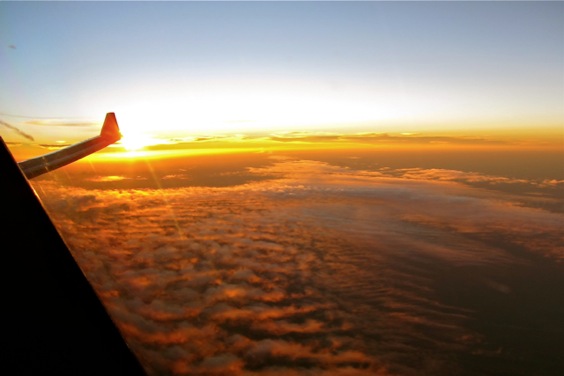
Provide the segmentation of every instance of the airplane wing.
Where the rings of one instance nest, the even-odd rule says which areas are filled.
[[[0,206],[4,219],[0,228],[1,265],[0,282],[0,294],[3,306],[2,311],[3,327],[0,342],[3,348],[0,365],[0,374],[38,375],[42,374],[94,376],[118,375],[129,376],[143,376],[147,374],[90,283],[73,257],[66,243],[51,220],[40,199],[30,184],[29,178],[62,166],[100,149],[120,137],[114,114],[108,114],[100,136],[47,155],[18,164],[0,136]]]
[[[69,146],[51,153],[46,154],[23,161],[17,163],[28,179],[30,179],[61,167],[71,163],[95,152],[119,140],[121,136],[114,112],[109,112],[106,116],[100,135],[92,138]]]

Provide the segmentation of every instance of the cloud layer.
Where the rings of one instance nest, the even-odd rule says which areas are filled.
[[[411,169],[358,170],[317,161],[277,158],[268,166],[248,167],[245,172],[258,178],[245,184],[225,187],[177,187],[169,189],[87,189],[45,180],[37,184],[46,205],[79,262],[130,343],[151,374],[206,375],[377,375],[480,374],[492,363],[509,373],[526,371],[526,366],[550,372],[564,365],[552,343],[564,329],[558,298],[564,293],[562,214],[523,205],[516,197],[467,185],[498,178],[451,170]],[[538,351],[528,348],[528,343],[537,343]]]

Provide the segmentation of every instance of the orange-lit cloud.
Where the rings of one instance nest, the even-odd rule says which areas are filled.
[[[95,190],[89,181],[79,179],[74,186],[47,179],[37,181],[36,186],[77,259],[150,374],[317,375],[377,375],[456,374],[470,370],[467,355],[479,362],[490,358],[513,370],[512,351],[523,357],[535,356],[521,350],[529,340],[541,340],[534,332],[535,320],[544,320],[548,330],[541,335],[554,339],[561,327],[548,303],[562,295],[563,213],[529,204],[534,198],[515,192],[508,194],[509,186],[522,185],[544,189],[537,181],[442,169],[404,168],[361,169],[314,160],[277,156],[268,162],[229,171],[230,176],[255,176],[226,186],[205,186],[194,184],[193,170],[161,172],[179,184],[168,188],[112,188],[120,179],[98,177]],[[533,321],[519,321],[516,310],[532,310]],[[555,361],[558,349],[545,349],[544,357]],[[508,326],[490,328],[488,320],[503,320]],[[518,324],[525,329],[516,338],[510,326]],[[479,187],[475,184],[504,185],[504,190]],[[544,279],[531,278],[541,272]]]
[[[534,136],[505,133],[480,135],[468,135],[453,133],[447,134],[401,133],[392,134],[384,133],[348,133],[308,132],[293,132],[269,134],[265,133],[243,134],[208,134],[170,137],[154,135],[129,135],[125,133],[122,141],[91,157],[93,159],[122,163],[124,159],[167,159],[190,156],[230,154],[248,152],[267,152],[297,150],[412,150],[434,150],[438,151],[451,150],[544,150],[561,151],[561,136],[553,131]]]

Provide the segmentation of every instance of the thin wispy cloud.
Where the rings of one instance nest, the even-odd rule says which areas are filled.
[[[15,132],[21,136],[29,140],[30,141],[34,141],[34,140],[33,136],[10,124],[4,121],[0,120],[0,124],[9,129]]]
[[[34,118],[34,119],[26,121],[26,124],[36,126],[50,126],[77,127],[81,127],[98,126],[99,124],[98,122],[88,121],[78,121],[65,119],[51,118]]]
[[[385,133],[370,133],[348,134],[330,134],[310,132],[311,133],[301,132],[291,132],[289,133],[270,136],[270,140],[280,142],[310,142],[314,143],[321,142],[348,142],[364,144],[441,144],[464,145],[501,145],[506,144],[509,142],[492,139],[469,137],[430,136],[418,134],[410,134],[392,135]]]

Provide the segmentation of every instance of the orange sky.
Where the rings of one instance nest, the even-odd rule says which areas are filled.
[[[456,131],[437,133],[426,132],[384,133],[353,133],[349,134],[332,132],[283,132],[267,134],[233,134],[167,139],[150,138],[142,135],[138,137],[134,134],[124,134],[123,139],[88,158],[118,161],[135,158],[162,158],[188,156],[207,154],[221,154],[237,152],[263,152],[287,150],[406,150],[509,150],[516,151],[535,150],[564,153],[564,132],[558,128],[540,128],[536,130],[531,129],[503,130],[495,129],[478,132],[474,129],[470,132]],[[8,142],[8,146],[18,161],[49,152],[68,145],[64,142],[43,145],[15,142]],[[97,131],[94,127],[90,132],[84,133],[83,139],[95,136]]]

